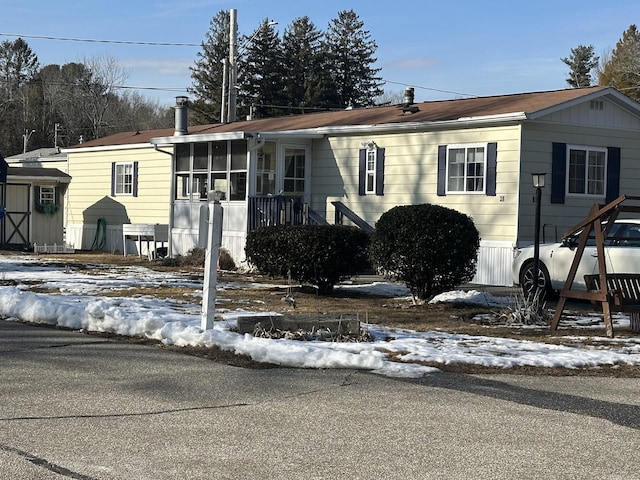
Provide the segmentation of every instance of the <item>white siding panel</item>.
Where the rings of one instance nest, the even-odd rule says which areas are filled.
[[[511,266],[513,259],[514,251],[513,244],[506,242],[481,242],[478,254],[477,270],[472,282],[484,285],[511,286],[513,282],[511,276]]]

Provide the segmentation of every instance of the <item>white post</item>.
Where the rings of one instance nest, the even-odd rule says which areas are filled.
[[[205,265],[203,294],[201,316],[201,328],[204,330],[212,329],[215,315],[216,286],[217,282],[217,267],[222,236],[222,228],[223,210],[219,201],[215,200],[212,201],[210,196],[209,203],[208,228],[207,246],[205,256]]]

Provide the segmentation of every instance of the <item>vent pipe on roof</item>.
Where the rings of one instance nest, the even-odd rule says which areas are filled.
[[[188,131],[187,127],[188,97],[184,96],[176,96],[175,115],[175,129],[174,136],[187,135]]]
[[[405,89],[403,101],[405,105],[410,105],[414,103],[414,88],[412,87],[408,87]]]

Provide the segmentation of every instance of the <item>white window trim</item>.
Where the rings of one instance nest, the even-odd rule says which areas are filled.
[[[365,152],[365,195],[376,195],[377,173],[377,167],[378,161],[377,146],[375,144],[371,147],[368,147]],[[369,169],[369,156],[371,153],[373,156],[373,168]],[[369,180],[370,175],[373,180],[369,188]]]
[[[40,186],[39,198],[38,200],[39,204],[44,205],[54,205],[56,202],[56,186]]]
[[[607,192],[607,178],[608,156],[608,152],[607,148],[601,147],[582,145],[573,145],[567,144],[566,149],[566,159],[565,163],[566,167],[565,195],[566,197],[581,198],[594,198],[599,199],[606,198]],[[591,151],[603,152],[605,160],[604,165],[603,188],[603,193],[601,194],[577,193],[569,191],[570,173],[570,150],[582,150],[587,152],[587,159],[588,157],[588,152]],[[585,177],[585,181],[588,181],[588,177]],[[588,167],[587,169],[587,176],[588,174]],[[585,192],[586,190],[586,184],[585,186]]]
[[[488,142],[486,143],[451,144],[447,146],[445,163],[446,167],[445,183],[446,187],[445,193],[448,195],[486,195],[487,179],[487,160]],[[466,151],[470,148],[477,148],[481,146],[484,150],[483,167],[483,189],[477,191],[455,190],[449,190],[449,156],[450,150],[464,148],[465,152],[464,186],[466,187],[467,172],[466,165]]]
[[[133,196],[134,169],[134,162],[116,162],[115,166],[114,185],[114,190],[115,196]],[[119,177],[118,172],[119,168],[129,166],[131,169],[131,179],[130,188],[131,192],[127,192],[119,191],[118,186],[124,187],[125,182],[119,183]]]

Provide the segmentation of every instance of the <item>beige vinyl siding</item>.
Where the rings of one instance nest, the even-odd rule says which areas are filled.
[[[107,250],[121,250],[121,224],[126,223],[151,224],[168,224],[171,177],[171,156],[165,153],[159,152],[150,146],[143,148],[125,148],[112,150],[69,152],[69,173],[72,179],[67,196],[67,230],[69,238],[76,248],[89,249],[96,233],[98,218],[105,218],[107,227]],[[112,162],[121,163],[138,162],[138,195],[111,195]]]
[[[478,129],[346,137],[336,137],[315,141],[312,168],[312,189],[311,208],[326,216],[333,223],[334,211],[331,201],[340,200],[372,226],[384,212],[398,205],[432,203],[455,209],[472,217],[484,240],[515,242],[516,234],[519,171],[518,166],[520,151],[520,126],[510,126]],[[445,196],[437,196],[438,145],[482,143],[496,142],[498,150],[496,196],[487,196],[483,194],[449,194]],[[384,183],[384,196],[358,196],[358,153],[363,143],[371,140],[385,150]]]
[[[541,225],[546,227],[544,241],[554,242],[556,230],[559,236],[588,216],[589,211],[594,203],[605,203],[605,197],[578,197],[567,195],[563,204],[551,203],[551,190],[552,146],[553,142],[584,146],[603,147],[620,147],[621,154],[620,194],[640,195],[640,136],[630,135],[628,131],[599,128],[529,122],[523,130],[523,153],[522,164],[521,205],[520,216],[518,224],[520,245],[533,244],[535,207],[534,199],[535,191],[531,183],[531,174],[534,170],[547,173],[546,184],[541,193]]]
[[[147,149],[133,149],[112,151],[69,153],[69,173],[74,180],[69,188],[68,197],[68,221],[72,223],[95,222],[101,216],[115,223],[123,223],[125,217],[132,223],[168,223],[170,178],[170,156],[156,151],[151,147]],[[138,196],[124,195],[111,196],[111,170],[112,162],[125,163],[138,161]]]

